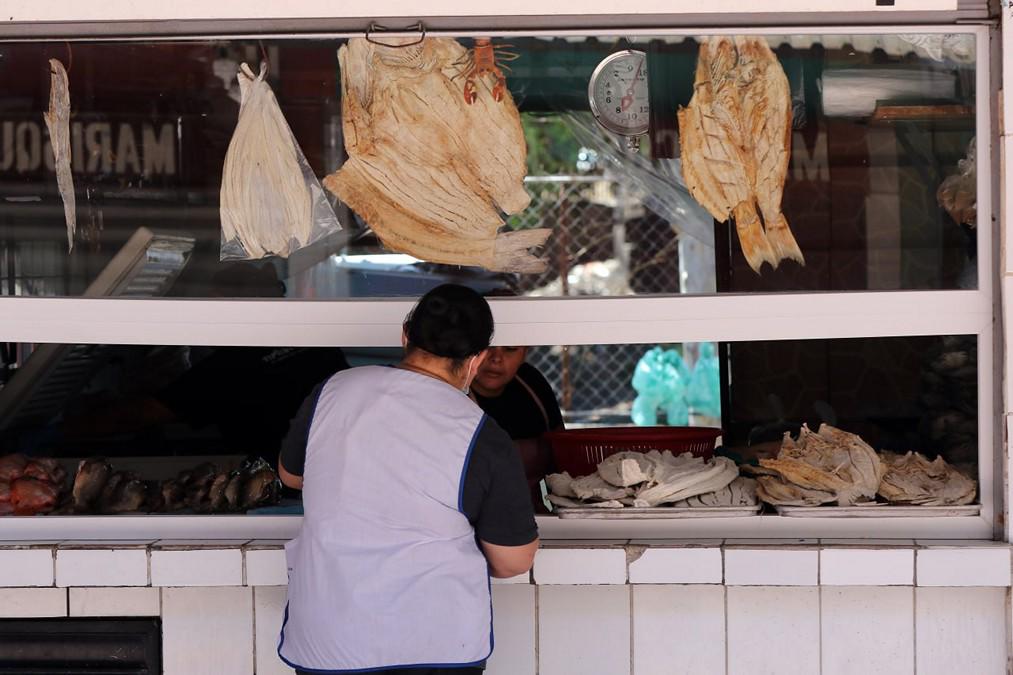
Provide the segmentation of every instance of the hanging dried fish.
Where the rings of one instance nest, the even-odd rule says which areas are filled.
[[[50,142],[54,155],[54,163],[59,191],[64,204],[64,208],[68,242],[68,252],[73,250],[74,239],[76,228],[76,200],[72,175],[70,127],[70,100],[68,75],[62,63],[56,59],[50,59],[51,77],[51,85],[49,109],[43,116],[50,136]]]
[[[428,38],[417,44],[397,47],[380,45],[354,38],[338,52],[341,72],[343,129],[349,158],[341,168],[322,182],[367,222],[387,248],[433,262],[481,266],[493,271],[542,272],[546,263],[527,251],[545,242],[549,229],[535,229],[497,234],[504,223],[500,213],[514,214],[524,210],[531,200],[522,183],[526,172],[526,147],[518,111],[506,89],[497,103],[485,78],[474,82],[484,93],[469,104],[465,99],[459,64],[467,57],[465,48],[451,38]]]
[[[781,260],[792,259],[804,265],[804,258],[779,207],[790,157],[791,99],[787,79],[776,57],[762,38],[721,37],[704,40],[700,46],[693,95],[688,107],[678,110],[683,175],[693,197],[718,220],[724,221],[733,216],[742,251],[750,267],[758,273],[764,261],[776,268]]]
[[[273,254],[284,257],[310,242],[314,224],[314,197],[312,189],[317,183],[311,172],[307,175],[308,167],[270,87],[265,81],[267,63],[262,63],[257,77],[245,63],[240,66],[238,78],[242,98],[238,121],[225,158],[220,199],[220,212],[222,227],[223,257],[258,258]]]

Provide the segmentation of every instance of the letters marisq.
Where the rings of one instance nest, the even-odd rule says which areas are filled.
[[[72,166],[74,173],[136,175],[149,177],[157,175],[171,176],[176,174],[177,168],[175,124],[170,122],[160,123],[95,122],[76,121],[71,124]],[[0,121],[0,173],[30,174],[43,170],[54,172],[53,156],[45,126],[40,116],[40,120]]]

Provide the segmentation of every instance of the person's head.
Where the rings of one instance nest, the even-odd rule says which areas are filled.
[[[528,348],[524,346],[505,346],[503,347],[490,347],[487,358],[480,365],[472,385],[472,389],[482,396],[491,397],[500,395],[508,384],[512,381],[521,365],[525,360]]]
[[[446,360],[451,372],[465,375],[465,383],[470,383],[490,344],[494,327],[492,312],[486,300],[471,288],[455,284],[444,284],[431,290],[422,297],[406,318],[403,328],[403,342],[407,357],[418,356],[420,351],[425,356]]]

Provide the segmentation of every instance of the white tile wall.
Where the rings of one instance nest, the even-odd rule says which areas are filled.
[[[630,675],[630,586],[545,586],[538,589],[538,623],[539,675]]]
[[[253,589],[244,587],[221,587],[217,588],[162,588],[163,675],[197,675],[248,674],[254,672]]]
[[[561,584],[568,585],[591,584],[625,584],[627,580],[626,553],[623,548],[582,549],[542,548],[537,551],[534,562],[533,575],[535,583],[540,585]]]
[[[916,588],[916,659],[918,675],[989,674],[1007,673],[1007,588]]]
[[[961,586],[1009,586],[1011,581],[1011,562],[1009,547],[986,547],[984,548],[946,549],[921,549],[916,552],[917,568],[917,585],[924,586],[956,587]]]
[[[229,549],[151,550],[151,582],[153,586],[238,586],[243,584],[243,554],[239,548]]]
[[[69,615],[84,617],[117,616],[127,617],[140,616],[160,616],[160,589],[150,587],[124,588],[69,588]]]
[[[254,587],[255,658],[257,675],[292,675],[294,670],[285,664],[277,655],[277,645],[286,605],[286,588],[275,586]]]
[[[827,586],[869,586],[914,585],[914,552],[909,549],[877,549],[835,548],[820,551],[820,584]]]
[[[654,548],[645,550],[640,557],[629,564],[629,582],[635,584],[721,584],[723,574],[721,548]]]
[[[246,571],[245,584],[251,586],[282,586],[287,585],[288,579],[285,549],[247,549],[244,554],[245,558]]]
[[[116,550],[108,549],[78,549],[58,550],[56,557],[56,585],[64,587],[77,586],[148,586],[148,551],[144,548],[125,548]]]
[[[23,549],[8,549],[0,550],[0,586],[7,587],[27,587],[52,586],[54,582],[54,550],[47,548],[27,548]]]
[[[910,587],[850,587],[846,588],[825,588],[821,590],[822,675],[914,675],[914,589]]]
[[[763,587],[728,587],[727,594],[728,675],[812,675],[820,671],[819,588]]]
[[[725,671],[726,660],[725,641],[725,587],[706,585],[682,586],[668,586],[638,585],[633,588],[633,675],[722,675]]]
[[[489,659],[485,675],[536,675],[536,588],[531,585],[508,585],[494,586],[492,590],[495,646],[492,657]]]
[[[0,618],[30,618],[67,616],[67,589],[59,588],[5,588],[0,590]]]
[[[530,571],[523,574],[507,578],[491,578],[491,582],[494,586],[496,585],[527,584],[531,584],[531,573]]]
[[[771,586],[803,586],[816,585],[818,581],[819,551],[814,550],[746,549],[725,549],[725,583],[731,586],[748,585]]]

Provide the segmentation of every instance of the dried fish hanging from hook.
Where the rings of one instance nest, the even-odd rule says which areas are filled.
[[[58,187],[64,206],[68,243],[68,253],[73,250],[76,227],[76,198],[73,184],[70,130],[70,103],[68,75],[62,63],[56,59],[50,59],[51,77],[51,87],[49,109],[43,116],[50,136],[50,142],[54,156],[54,163]]]
[[[261,258],[268,255],[278,255],[284,257],[330,231],[341,229],[338,222],[298,145],[270,87],[265,81],[267,63],[262,63],[257,77],[244,62],[238,75],[241,93],[239,118],[225,158],[220,199],[220,212],[222,228],[222,258]]]

